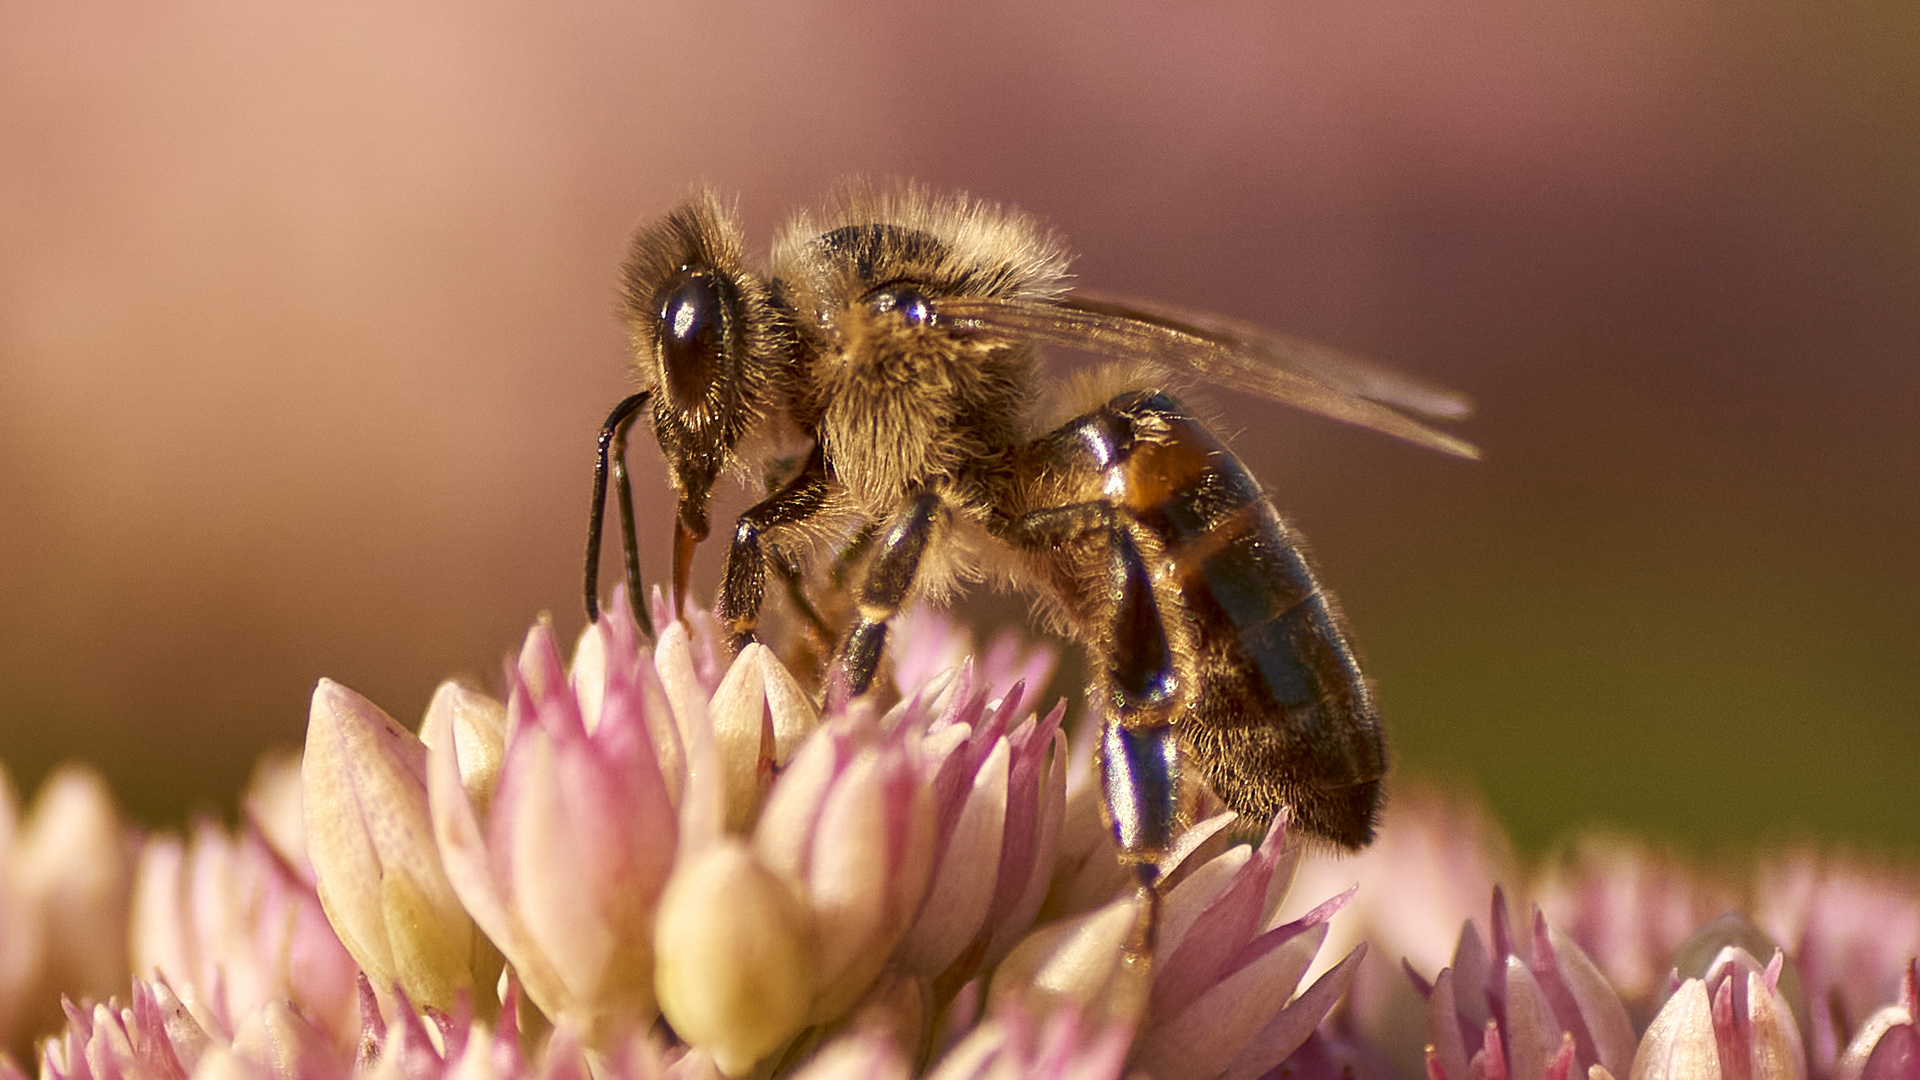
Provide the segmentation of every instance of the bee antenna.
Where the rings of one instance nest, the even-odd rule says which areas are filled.
[[[600,431],[584,571],[585,607],[589,623],[597,623],[600,615],[598,595],[599,566],[608,479],[610,470],[618,495],[623,533],[624,565],[629,605],[635,622],[650,640],[654,635],[652,623],[643,606],[643,595],[633,511],[631,487],[625,463],[626,433],[633,419],[650,398],[650,391],[642,391],[626,398],[615,407]]]

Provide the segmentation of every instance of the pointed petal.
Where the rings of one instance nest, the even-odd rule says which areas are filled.
[[[1448,1077],[1467,1078],[1470,1057],[1463,1027],[1459,1017],[1456,985],[1452,968],[1443,968],[1434,980],[1432,993],[1427,1002],[1427,1034],[1429,1058],[1438,1060]]]
[[[1100,1012],[1104,997],[1112,991],[1125,959],[1125,942],[1139,919],[1140,908],[1138,898],[1128,895],[1082,916],[1042,926],[1016,945],[994,973],[988,996],[988,1011],[996,1013],[1024,1002],[1032,1013],[1045,1013],[1061,1002],[1072,1002],[1086,1011]]]
[[[980,930],[993,896],[1005,827],[1010,748],[1002,738],[973,777],[973,782],[920,913],[896,951],[895,960],[904,970],[930,978],[945,970]]]
[[[686,779],[681,791],[679,832],[681,843],[702,847],[717,842],[724,833],[726,789],[722,760],[707,711],[708,693],[697,674],[685,624],[676,621],[662,631],[655,652],[655,668],[671,706],[679,741],[685,755]]]
[[[886,798],[878,753],[869,749],[855,756],[835,783],[822,807],[807,878],[807,895],[818,937],[818,963],[823,980],[835,980],[846,970],[879,929],[883,918],[888,875],[887,814],[892,808]]]
[[[1560,1048],[1566,1033],[1554,1013],[1550,1004],[1526,965],[1518,956],[1508,955],[1504,965],[1507,1049],[1511,1075],[1522,1080],[1535,1080],[1543,1075],[1549,1062]]]
[[[1756,1080],[1806,1080],[1806,1057],[1797,1024],[1788,1005],[1777,991],[1770,987],[1768,976],[1750,972],[1747,976],[1747,1032],[1750,1043],[1751,1076]]]
[[[817,1023],[838,1016],[856,1002],[879,971],[922,902],[932,869],[933,818],[931,792],[919,782],[906,745],[890,743],[859,753],[838,780],[823,806],[807,881],[807,896],[814,918],[822,983],[813,1018]]]
[[[755,828],[754,845],[760,858],[775,872],[798,878],[806,876],[819,813],[841,767],[834,731],[823,726],[804,742],[771,791]]]
[[[421,730],[421,741],[431,749],[437,739],[453,741],[460,780],[478,811],[484,813],[497,782],[506,747],[506,707],[490,697],[449,679],[439,686],[428,706]]]
[[[1238,815],[1231,811],[1224,811],[1197,823],[1182,832],[1159,863],[1160,874],[1163,880],[1172,878],[1192,861],[1199,862],[1201,849],[1238,820]],[[1253,848],[1244,844],[1236,844],[1226,850],[1245,848],[1250,855]],[[1215,855],[1205,861],[1211,862],[1219,856]]]
[[[161,835],[149,839],[141,851],[135,877],[131,908],[130,947],[133,974],[138,978],[155,978],[160,971],[182,979],[191,978],[196,966],[192,958],[184,891],[185,845],[175,836]]]
[[[1251,845],[1239,844],[1194,868],[1167,892],[1162,901],[1158,945],[1161,955],[1171,957],[1176,953],[1187,934],[1201,916],[1233,883],[1253,853]]]
[[[1722,1080],[1714,1031],[1711,1006],[1704,983],[1696,978],[1685,981],[1660,1010],[1643,1036],[1632,1067],[1630,1080]]]
[[[183,1068],[191,1072],[196,1069],[202,1055],[218,1044],[189,1009],[165,983],[150,984],[150,997],[154,1008],[158,1013],[164,1039]]]
[[[762,650],[757,657],[765,690],[767,708],[773,729],[775,764],[785,766],[801,742],[820,722],[819,714],[810,697],[771,650]]]
[[[242,798],[243,816],[265,839],[294,872],[311,883],[312,871],[305,850],[300,795],[301,784],[299,755],[292,752],[269,752],[257,762]]]
[[[568,682],[578,703],[584,729],[590,734],[597,729],[603,704],[609,666],[608,628],[597,622],[586,624],[577,640],[567,675]]]
[[[1451,965],[1454,972],[1455,995],[1462,1019],[1470,1024],[1478,1032],[1490,1018],[1489,995],[1493,979],[1493,969],[1491,956],[1475,925],[1470,921],[1463,923],[1456,944]]]
[[[1172,1016],[1185,1010],[1201,993],[1221,979],[1228,969],[1229,962],[1256,934],[1285,826],[1277,819],[1267,838],[1236,873],[1227,888],[1214,898],[1176,948],[1172,949],[1156,979],[1151,1012],[1154,1017]]]
[[[429,708],[422,739],[431,745],[428,761],[428,795],[435,838],[450,885],[479,927],[519,968],[531,950],[508,911],[506,899],[492,872],[486,841],[470,795],[461,778],[457,761],[458,741],[450,736],[451,711]]]
[[[562,1017],[592,1001],[615,945],[614,928],[609,926],[599,903],[607,886],[594,871],[614,869],[618,856],[605,836],[582,836],[582,830],[597,825],[587,813],[577,813],[564,792],[578,793],[585,769],[563,767],[563,760],[579,756],[542,732],[529,732],[514,748],[515,762],[507,778],[515,784],[510,808],[503,798],[501,811],[508,814],[503,838],[512,848],[511,901],[535,957],[545,961],[530,967],[515,961],[528,995],[549,1017]]]
[[[1009,862],[1003,846],[1001,868],[1017,881],[1024,879],[1025,886],[1014,893],[1014,903],[995,920],[993,945],[986,956],[995,963],[1034,922],[1047,895],[1057,857],[1060,833],[1065,814],[1066,758],[1067,738],[1056,727],[1049,736],[1053,751],[1038,784],[1039,822],[1032,844],[1023,860]]]
[[[1577,1012],[1578,1024],[1591,1044],[1595,1061],[1617,1076],[1626,1074],[1630,1068],[1636,1043],[1630,1019],[1624,1006],[1610,984],[1577,943],[1556,928],[1548,927],[1542,917],[1536,923],[1544,938],[1535,945],[1535,969],[1537,974],[1543,962],[1548,964]],[[1583,1032],[1576,1029],[1576,1043],[1580,1042]]]
[[[1248,1042],[1229,1065],[1224,1080],[1254,1080],[1282,1063],[1304,1044],[1351,986],[1367,951],[1364,941],[1291,1002]],[[1461,1075],[1465,1075],[1464,1058],[1462,1054]]]
[[[768,708],[763,655],[770,656],[770,649],[755,642],[747,646],[734,661],[714,693],[708,710],[724,783],[727,828],[738,833],[750,828],[771,778],[775,744],[774,732]]]
[[[570,698],[570,683],[559,653],[550,618],[542,617],[528,632],[517,660],[516,671],[519,678],[526,686],[532,701],[537,705],[543,704],[550,698],[564,695]],[[570,718],[584,730],[584,724],[577,711],[570,712]]]
[[[104,998],[125,988],[129,905],[134,865],[134,846],[105,780],[91,767],[69,764],[58,767],[42,783],[21,824],[12,853],[11,882],[16,898],[35,909],[58,914],[40,924],[42,977],[73,993]]]
[[[1200,1080],[1220,1074],[1258,1031],[1278,1014],[1310,964],[1327,930],[1322,924],[1228,974],[1196,997],[1185,1009],[1163,1021],[1154,1023],[1136,1044],[1132,1065],[1160,1080]]]

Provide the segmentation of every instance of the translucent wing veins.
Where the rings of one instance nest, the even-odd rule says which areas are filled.
[[[1198,375],[1218,385],[1279,401],[1337,420],[1379,431],[1447,454],[1476,460],[1481,455],[1474,445],[1397,411],[1402,408],[1436,418],[1458,418],[1472,411],[1468,398],[1348,354],[1237,320],[1155,304],[1075,294],[1053,302],[951,297],[937,301],[940,317],[974,331],[1089,351]]]

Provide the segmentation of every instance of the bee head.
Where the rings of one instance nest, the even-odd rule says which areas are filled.
[[[774,313],[764,280],[745,266],[740,226],[712,192],[701,188],[665,217],[642,226],[634,235],[623,271],[623,313],[629,327],[640,383],[654,392],[651,403],[654,429],[680,497],[680,524],[697,539],[706,535],[706,503],[718,475],[735,462],[735,449],[742,437],[770,412],[773,373],[780,364]]]

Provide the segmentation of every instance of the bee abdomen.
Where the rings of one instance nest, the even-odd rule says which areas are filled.
[[[1263,824],[1285,803],[1301,828],[1349,847],[1359,847],[1371,840],[1385,755],[1372,697],[1333,599],[1322,589],[1299,541],[1234,454],[1169,399],[1158,395],[1111,402],[1143,429],[1151,423],[1153,438],[1138,441],[1113,464],[1125,475],[1125,502],[1136,520],[1158,537],[1168,573],[1175,579],[1195,645],[1194,686],[1177,727],[1216,794],[1243,817]]]
[[[1385,755],[1371,694],[1332,600],[1316,583],[1270,508],[1262,508],[1274,527],[1250,529],[1196,565],[1194,574],[1183,581],[1182,596],[1198,642],[1195,694],[1177,724],[1217,795],[1245,818],[1264,824],[1284,802],[1302,828],[1354,848],[1370,841]]]

